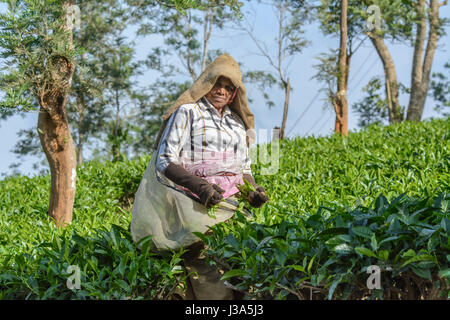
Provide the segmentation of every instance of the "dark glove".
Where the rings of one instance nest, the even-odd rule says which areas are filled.
[[[170,163],[166,169],[164,173],[166,177],[178,185],[182,186],[188,189],[195,194],[198,195],[202,204],[209,208],[218,203],[223,199],[222,195],[225,191],[215,184],[211,184],[206,180],[194,175],[190,173],[180,165]]]
[[[248,197],[249,202],[252,207],[258,208],[262,206],[263,204],[269,200],[267,196],[265,195],[265,191],[263,187],[257,185],[254,180],[252,176],[248,174],[244,174],[243,177],[250,183],[255,187],[256,191],[250,191]]]

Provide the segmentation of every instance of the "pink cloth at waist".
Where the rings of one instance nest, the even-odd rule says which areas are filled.
[[[210,183],[219,185],[225,192],[222,194],[225,199],[239,192],[239,189],[235,186],[243,183],[243,178],[240,161],[236,159],[234,151],[229,151],[227,152],[203,152],[202,160],[194,161],[186,161],[183,165],[187,171],[206,180]]]

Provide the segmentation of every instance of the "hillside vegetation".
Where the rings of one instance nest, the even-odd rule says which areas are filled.
[[[253,167],[256,181],[266,189],[271,200],[260,209],[254,209],[254,218],[246,219],[239,213],[230,223],[214,225],[215,235],[201,238],[209,244],[208,255],[226,272],[224,278],[237,288],[245,299],[420,299],[449,297],[450,257],[450,118],[416,123],[405,123],[383,127],[374,125],[358,133],[351,133],[344,139],[337,136],[288,139],[281,142],[280,168],[275,175],[260,175],[261,167],[256,163]],[[88,162],[79,169],[73,223],[64,230],[56,229],[47,217],[50,176],[25,177],[17,176],[0,181],[0,299],[167,299],[185,276],[179,252],[164,258],[148,252],[148,239],[144,240],[142,251],[137,250],[128,229],[131,218],[132,201],[150,157],[146,155],[137,160],[111,163]],[[367,267],[378,265],[381,271],[381,289],[370,290],[367,286]],[[67,270],[70,265],[79,266],[81,273],[81,289],[68,289],[66,281],[73,274]]]

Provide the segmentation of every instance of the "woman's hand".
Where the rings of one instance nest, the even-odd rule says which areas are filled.
[[[248,197],[249,202],[252,207],[258,208],[262,206],[263,204],[269,200],[265,193],[265,191],[263,187],[259,186],[256,189],[256,191],[250,191]]]
[[[209,208],[217,204],[223,199],[222,193],[226,192],[217,185],[209,183],[208,181],[200,177],[193,175],[180,165],[172,163],[170,163],[166,169],[164,173],[166,177],[175,183],[188,189],[199,197],[202,204]]]
[[[217,185],[215,184],[205,184],[198,195],[200,198],[200,200],[208,209],[215,205],[219,203],[223,198],[222,194],[226,191],[222,189]]]

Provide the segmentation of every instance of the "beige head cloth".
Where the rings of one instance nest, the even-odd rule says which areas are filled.
[[[233,84],[238,90],[233,101],[229,106],[231,110],[241,117],[245,125],[246,129],[254,129],[254,116],[249,108],[246,96],[246,89],[242,82],[242,75],[238,64],[229,54],[223,54],[216,58],[204,71],[189,89],[184,92],[165,113],[162,117],[163,118],[163,122],[158,134],[154,147],[155,150],[158,147],[160,140],[169,118],[174,111],[183,104],[194,103],[208,93],[213,87],[219,77],[222,76],[229,78]]]

